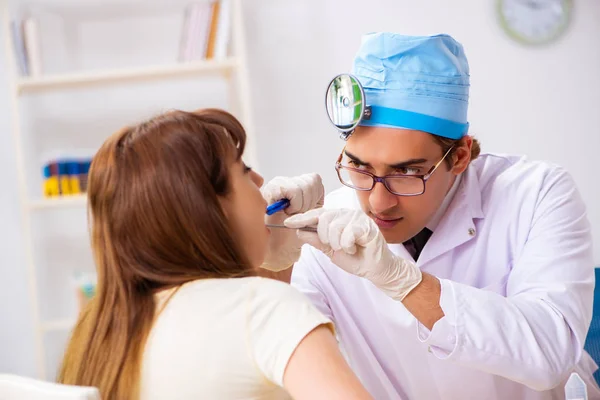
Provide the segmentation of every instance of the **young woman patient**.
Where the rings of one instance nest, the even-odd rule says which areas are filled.
[[[338,350],[331,322],[322,315],[298,292],[289,285],[257,276],[259,268],[269,254],[269,232],[264,221],[267,204],[259,189],[264,179],[241,161],[246,138],[242,125],[233,117],[219,109],[194,112],[173,111],[136,126],[125,128],[108,139],[94,157],[89,176],[88,191],[91,239],[98,275],[97,294],[82,313],[71,337],[59,376],[59,382],[98,387],[104,400],[155,399],[314,399],[371,399],[351,370]],[[317,205],[318,199],[304,199],[301,213]]]

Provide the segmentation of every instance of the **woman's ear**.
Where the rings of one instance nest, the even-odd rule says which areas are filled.
[[[465,171],[471,160],[471,149],[473,142],[472,136],[464,136],[457,144],[453,156],[453,166],[451,170],[455,175],[457,175]]]

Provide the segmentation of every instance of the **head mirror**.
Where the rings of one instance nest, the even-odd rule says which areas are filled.
[[[326,108],[329,119],[341,133],[342,138],[346,140],[358,125],[365,115],[366,109],[364,91],[358,79],[351,75],[347,74],[342,74],[335,77],[330,83],[326,95]]]

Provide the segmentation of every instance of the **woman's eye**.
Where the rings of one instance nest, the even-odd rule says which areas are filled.
[[[244,172],[247,173],[251,171],[252,169],[251,167],[245,164],[244,165]]]

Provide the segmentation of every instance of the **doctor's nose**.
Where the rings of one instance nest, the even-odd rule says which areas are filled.
[[[389,192],[382,182],[377,182],[373,188],[370,192],[369,197],[369,203],[371,208],[371,212],[378,214],[383,213],[388,210],[398,205],[398,196],[395,195]]]

